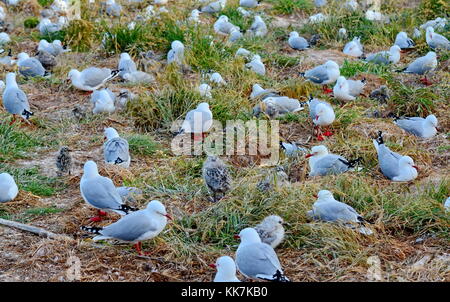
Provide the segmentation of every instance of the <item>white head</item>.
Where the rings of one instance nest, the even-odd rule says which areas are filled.
[[[267,225],[272,229],[284,228],[283,227],[283,223],[284,223],[283,219],[279,216],[275,215],[271,215],[269,216],[265,217],[262,223]]]
[[[329,60],[325,63],[325,67],[328,69],[339,69],[339,65],[335,62],[331,60]]]
[[[435,115],[430,115],[428,116],[427,116],[425,120],[426,120],[426,122],[430,124],[434,127],[437,128],[438,124],[438,121]]]
[[[334,199],[333,195],[330,191],[326,190],[323,190],[319,191],[317,195],[318,201],[323,201],[331,199]]]
[[[227,16],[223,15],[221,15],[218,20],[220,21],[227,22],[229,21],[227,20],[229,20]]]
[[[198,17],[200,15],[200,11],[197,9],[195,9],[191,11],[191,16],[194,17]]]
[[[418,167],[414,165],[414,162],[412,158],[408,156],[403,156],[399,161],[399,168],[410,167],[415,169],[418,170]]]
[[[147,205],[146,210],[147,210],[154,214],[157,214],[169,219],[172,220],[172,219],[167,213],[165,207],[160,201],[156,200],[153,200]]]
[[[315,146],[311,149],[311,153],[307,155],[306,154],[306,158],[314,156],[323,156],[328,154],[329,153],[327,148],[323,145],[318,145],[320,146]]]
[[[299,36],[298,32],[294,31],[293,31],[292,32],[291,31],[289,35],[290,39],[292,37],[299,37]]]
[[[209,265],[217,269],[217,274],[225,279],[227,279],[234,278],[236,274],[236,265],[234,261],[231,257],[227,256],[221,256],[223,257],[219,257],[216,261],[215,264]]]
[[[197,109],[204,111],[210,110],[209,109],[209,104],[205,102],[200,103],[197,107]]]
[[[0,183],[15,183],[14,179],[10,174],[6,173],[1,173],[0,176]]]
[[[47,46],[51,44],[47,41],[48,40],[43,39],[41,41],[40,39],[39,45],[42,46]]]
[[[261,62],[261,57],[259,55],[255,55],[252,57],[252,61],[257,61]]]
[[[254,228],[245,228],[238,234],[240,235],[235,235],[235,238],[240,238],[241,242],[241,244],[260,243],[261,241],[260,237],[257,232]]]
[[[348,83],[345,77],[343,76],[339,76],[337,80],[337,86],[338,84],[340,89],[344,89],[344,88],[348,87]]]
[[[87,177],[96,176],[100,173],[98,173],[98,169],[97,164],[93,161],[87,161],[84,165],[84,172],[83,177],[85,176]]]
[[[398,45],[394,45],[390,47],[390,53],[400,53],[401,49]]]
[[[264,89],[258,84],[254,84],[252,87],[252,92],[255,94],[257,94],[264,91]]]
[[[401,38],[405,38],[406,40],[407,36],[406,32],[399,32],[397,35],[397,37]]]
[[[347,34],[347,30],[344,28],[340,28],[338,32],[339,34],[345,36]]]
[[[62,42],[59,40],[54,40],[52,43],[55,45],[62,46]]]
[[[427,57],[431,59],[436,59],[437,57],[436,53],[432,51],[431,51],[427,53],[426,56]]]
[[[72,80],[72,81],[80,76],[81,73],[77,70],[75,69],[71,69],[68,74],[68,79]]]
[[[432,26],[428,26],[426,29],[426,35],[430,37],[431,39],[433,36],[434,32],[434,28]]]
[[[175,50],[180,50],[184,49],[184,47],[183,43],[177,40],[176,40],[172,42],[171,45],[172,49]]]
[[[117,131],[114,128],[110,127],[109,127],[104,129],[104,134],[108,141],[109,140],[110,140],[114,138],[119,137],[119,135]]]
[[[29,55],[27,53],[23,52],[22,52],[18,54],[18,60],[20,61],[25,60],[29,58]]]
[[[264,22],[260,16],[255,16],[254,20],[256,21],[254,22]]]
[[[122,60],[131,60],[131,58],[129,54],[127,53],[121,53],[120,58]]]
[[[319,120],[320,117],[326,115],[329,108],[324,104],[323,103],[319,103],[316,107],[316,114],[315,119],[316,121]]]

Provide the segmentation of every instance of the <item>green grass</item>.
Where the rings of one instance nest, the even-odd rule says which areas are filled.
[[[66,185],[59,179],[54,177],[49,177],[41,174],[41,172],[38,167],[22,167],[20,168],[0,163],[0,171],[10,173],[14,178],[20,190],[26,191],[38,196],[45,197],[51,196],[65,188]]]
[[[390,71],[388,66],[369,63],[366,63],[362,61],[349,61],[345,59],[340,69],[340,75],[349,78],[355,76],[361,73],[369,73],[379,75],[385,75]]]
[[[276,13],[285,14],[291,14],[298,11],[303,11],[307,14],[310,14],[314,8],[313,0],[270,0],[267,2],[273,3],[274,5],[274,10]]]
[[[147,33],[144,27],[140,24],[136,25],[134,29],[130,29],[125,25],[115,24],[117,25],[111,26],[105,22],[101,25],[103,26],[102,35],[102,39],[104,39],[104,49],[109,53],[120,53],[127,52],[133,56],[146,49],[150,42],[148,38]]]
[[[156,142],[146,135],[143,135],[135,134],[131,136],[128,136],[127,139],[129,144],[130,150],[132,154],[148,156],[153,155],[158,149],[158,145]]]
[[[55,1],[53,0],[38,0],[37,2],[43,7],[48,7]]]
[[[42,142],[36,138],[25,132],[16,125],[9,126],[8,118],[4,118],[6,119],[0,125],[0,162],[8,162],[18,158],[25,158],[27,153],[37,147],[42,146]]]
[[[18,214],[10,214],[8,211],[4,209],[0,209],[0,218],[4,219],[18,221],[16,222],[26,223],[40,216],[44,216],[61,212],[64,210],[53,207],[36,207],[38,208],[33,208],[25,210],[25,211]]]

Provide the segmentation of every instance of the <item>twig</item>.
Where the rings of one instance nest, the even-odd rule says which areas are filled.
[[[0,225],[4,225],[10,227],[33,233],[38,235],[39,236],[52,239],[62,239],[73,240],[72,238],[64,235],[56,234],[54,233],[41,228],[32,226],[9,220],[3,219],[0,218]]]

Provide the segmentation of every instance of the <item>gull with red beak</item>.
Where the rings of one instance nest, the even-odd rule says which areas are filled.
[[[288,282],[290,281],[284,274],[278,258],[273,248],[268,244],[261,242],[261,239],[257,232],[254,228],[245,228],[237,235],[235,235],[235,238],[240,238],[241,242],[236,252],[236,264],[239,271],[248,278],[266,280],[280,282]]]
[[[386,146],[385,146],[381,131],[378,131],[378,137],[372,141],[378,153],[378,158],[380,169],[384,176],[393,181],[410,181],[414,179],[418,176],[418,167],[414,163],[413,159],[408,156],[403,156],[397,153],[392,151]]]
[[[343,101],[350,101],[355,100],[357,96],[359,96],[362,92],[366,83],[366,79],[358,80],[347,80],[344,76],[340,76],[337,81],[333,89],[333,94],[336,99]]]
[[[334,83],[340,75],[340,71],[339,66],[335,61],[329,60],[324,64],[316,67],[303,73],[300,73],[300,75],[305,77],[308,80],[314,83],[323,85],[323,91],[326,93],[330,93],[333,91],[327,88],[326,85]]]
[[[217,271],[216,275],[214,279],[214,282],[241,282],[236,276],[236,265],[234,261],[231,257],[227,256],[222,256],[217,259],[215,264],[210,264],[209,266],[217,269]]]
[[[335,116],[334,110],[330,104],[326,102],[310,96],[310,98],[308,101],[310,113],[310,117],[312,118],[314,125],[315,134],[317,135],[317,138],[320,142],[324,139],[322,135],[321,126],[329,126],[334,122]],[[323,135],[327,136],[331,136],[333,134],[329,131],[326,131]]]
[[[334,174],[340,174],[350,170],[355,167],[357,163],[361,161],[361,157],[355,160],[348,160],[341,156],[333,154],[329,154],[328,149],[322,145],[318,145],[320,146],[315,146],[311,149],[311,153],[305,156],[310,159],[309,160],[310,171],[309,176],[322,176]]]
[[[137,211],[123,217],[118,221],[103,228],[99,227],[90,227],[82,226],[81,229],[98,235],[93,238],[94,241],[109,239],[114,239],[128,243],[133,243],[139,255],[142,255],[142,245],[141,241],[152,239],[158,235],[165,227],[167,223],[167,219],[173,220],[167,213],[164,205],[160,202],[156,200],[152,200],[145,209]]]
[[[429,138],[434,136],[437,132],[438,121],[435,115],[429,115],[425,118],[417,117],[396,117],[394,121],[395,124],[404,130],[419,137],[425,138]]]

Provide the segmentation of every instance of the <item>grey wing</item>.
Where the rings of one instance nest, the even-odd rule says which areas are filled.
[[[18,89],[7,89],[4,94],[3,97],[3,103],[7,111],[11,113],[12,114],[22,114],[24,109],[28,110],[29,112],[30,108],[26,95],[22,90]]]
[[[302,37],[298,37],[298,38],[291,40],[291,47],[295,49],[299,49],[301,50],[309,47],[309,42],[308,44],[307,40]]]
[[[42,76],[45,74],[45,70],[41,63],[37,59],[33,58],[32,58],[25,60],[19,67],[19,69],[20,73],[26,76]]]
[[[337,202],[329,202],[322,204],[315,204],[315,212],[318,217],[322,220],[327,221],[340,221],[344,222],[355,221],[359,215],[352,207],[340,202],[336,201]]]
[[[435,35],[431,41],[430,46],[433,48],[443,48],[445,49],[450,50],[450,43],[448,39],[441,35]]]
[[[138,212],[134,212],[123,217],[116,222],[104,228],[101,232],[102,236],[112,237],[120,240],[127,241],[131,242],[137,240],[141,236],[148,232],[153,232],[157,231],[157,227],[143,212],[139,211]]]
[[[118,68],[120,72],[119,75],[120,76],[124,75],[125,73],[129,73],[137,71],[136,63],[131,60],[121,60],[119,63],[119,64]]]
[[[236,263],[240,271],[244,274],[250,277],[255,277],[258,275],[263,275],[272,276],[276,274],[277,270],[282,271],[281,265],[275,252],[269,245],[261,243],[256,243],[245,246],[243,249],[239,249],[236,258]]]
[[[111,180],[103,176],[99,176],[86,182],[81,182],[80,187],[83,196],[87,202],[91,204],[95,207],[102,209],[119,209],[122,204],[122,200],[117,192],[115,187]]]
[[[362,81],[358,80],[359,81],[353,80],[347,80],[347,82],[349,85],[349,91],[350,95],[355,96],[355,97],[360,95],[361,94],[363,90],[365,85]]]
[[[291,98],[287,97],[277,97],[273,99],[275,100],[277,105],[281,107],[280,113],[283,114],[283,113],[292,112],[298,110],[300,107],[300,102],[296,99]]]
[[[339,174],[348,171],[348,165],[344,164],[348,161],[344,158],[333,154],[330,154],[325,156],[315,163],[314,167],[312,172],[311,170],[310,176],[314,176],[318,175],[322,176],[332,174]]]
[[[407,119],[399,119],[394,123],[397,125],[401,128],[408,132],[409,132],[417,136],[421,136],[423,131],[423,120],[425,120],[421,118],[417,119],[409,118],[405,118]]]
[[[321,65],[310,70],[305,73],[305,77],[311,81],[318,84],[322,83],[328,80],[329,77],[327,71],[325,67]]]
[[[400,154],[393,152],[383,144],[384,145],[379,145],[378,157],[380,168],[382,172],[388,179],[392,179],[394,177],[398,175],[398,162],[402,156]]]
[[[91,87],[95,87],[101,84],[107,78],[111,75],[111,70],[107,68],[101,68],[91,67],[82,71],[81,74],[83,81],[84,84]]]
[[[124,139],[119,137],[117,137],[107,141],[104,145],[104,153],[105,161],[109,163],[114,163],[117,161],[124,162],[128,161],[129,157],[129,146],[128,142]]]
[[[408,73],[410,73],[419,74],[419,75],[423,74],[427,71],[431,69],[431,63],[427,61],[428,60],[424,57],[417,59],[409,65],[405,71],[403,72]]]
[[[313,120],[316,116],[316,109],[317,105],[321,102],[319,100],[314,98],[310,101],[309,102],[309,110],[310,116]]]

